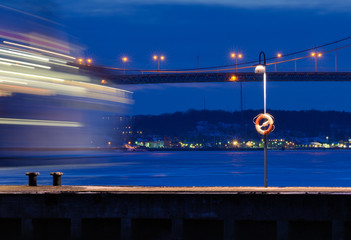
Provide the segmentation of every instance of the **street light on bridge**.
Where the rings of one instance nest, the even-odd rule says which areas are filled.
[[[126,63],[128,60],[128,58],[126,57],[122,57],[122,59],[120,60],[122,60],[121,64],[121,68],[125,69],[124,70],[124,75],[125,73]]]
[[[319,53],[313,52],[312,51],[311,56],[314,57],[315,61],[315,72],[317,72],[317,57],[322,57],[322,53]]]
[[[278,53],[276,58],[275,59],[275,73],[277,71],[277,67],[276,60],[277,58],[281,58],[282,56],[282,54],[280,53]]]
[[[162,55],[160,56],[154,55],[153,58],[156,62],[157,60],[158,68],[158,72],[160,69],[160,61],[164,61],[165,59],[166,58]]]
[[[240,60],[243,56],[244,55],[240,54],[231,53],[231,58],[235,59],[236,61],[235,68],[237,73],[237,65],[238,57]]]
[[[230,81],[237,81],[238,80],[237,76],[233,75],[230,77]]]
[[[237,63],[238,57],[240,60],[243,56],[242,54],[238,54],[236,55],[235,53],[231,53],[231,58],[235,59],[233,58],[235,58],[236,62],[235,67],[237,73]],[[240,91],[241,107],[241,113],[243,110],[243,94],[242,87],[242,83],[240,80]],[[235,79],[231,79],[231,81],[236,81],[236,79],[234,80]]]

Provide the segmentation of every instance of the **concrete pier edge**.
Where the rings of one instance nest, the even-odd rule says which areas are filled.
[[[313,187],[160,187],[125,186],[19,186],[1,185],[0,190],[0,230],[5,239],[50,239],[53,235],[58,239],[177,239],[228,239],[262,239],[261,236],[271,239],[285,240],[290,239],[351,239],[351,188]]]

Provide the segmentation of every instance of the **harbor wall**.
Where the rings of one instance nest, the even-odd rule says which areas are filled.
[[[236,239],[277,239],[281,240],[296,239],[351,239],[351,194],[295,194],[235,193],[193,193],[189,192],[167,193],[122,193],[108,192],[88,193],[67,192],[62,193],[0,194],[0,232],[3,239],[145,239]]]

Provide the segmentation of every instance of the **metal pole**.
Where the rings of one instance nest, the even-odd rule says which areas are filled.
[[[267,135],[264,135],[264,187],[267,187]]]
[[[275,60],[275,73],[277,71],[276,64],[276,57]]]
[[[240,90],[241,104],[241,112],[243,112],[243,94],[242,87],[242,83],[240,80]]]
[[[264,114],[266,114],[266,73],[264,72],[263,76],[264,80],[263,78],[264,81],[263,86],[264,84],[263,88],[264,86]]]
[[[264,135],[264,187],[267,187],[267,135]],[[264,84],[264,114],[266,114],[266,73],[265,71],[263,76]]]
[[[315,56],[315,72],[317,72],[317,56]]]
[[[158,72],[160,69],[160,60],[158,58]]]
[[[337,49],[335,52],[335,72],[337,72]]]
[[[295,73],[297,71],[296,68],[296,53],[295,56]]]
[[[237,71],[237,55],[236,57],[236,73]]]

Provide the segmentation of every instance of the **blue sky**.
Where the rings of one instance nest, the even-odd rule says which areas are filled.
[[[102,65],[120,67],[122,55],[129,57],[127,68],[156,69],[157,65],[152,59],[153,54],[165,54],[166,60],[161,63],[161,69],[196,68],[198,55],[200,67],[234,64],[229,52],[243,53],[243,61],[256,60],[260,51],[265,51],[268,57],[280,53],[284,54],[313,47],[351,35],[349,28],[351,21],[351,2],[342,0],[332,1],[323,0],[315,1],[250,0],[246,1],[232,0],[148,0],[113,1],[103,0],[47,1],[47,5],[33,5],[24,0],[16,0],[7,2],[13,6],[56,18],[65,25],[64,29],[69,39],[85,47],[83,56],[93,58],[95,63]],[[155,114],[186,110],[190,108],[203,109],[205,97],[207,109],[222,109],[231,111],[240,109],[239,94],[239,84],[225,83],[201,83],[197,84],[171,84],[128,86],[124,87],[135,92],[135,104],[131,110],[131,114]],[[268,83],[268,109],[302,110],[311,109],[351,111],[351,107],[348,102],[350,83],[293,83]],[[244,83],[244,108],[262,109],[262,83]],[[318,60],[318,71],[334,71],[335,53],[328,53]],[[350,71],[349,59],[351,47],[338,52],[338,71]],[[314,71],[314,60],[310,58],[297,62],[297,71]],[[294,71],[294,63],[286,63],[277,66],[278,71]],[[271,66],[268,71],[274,71]],[[37,0],[28,2],[42,2]]]

